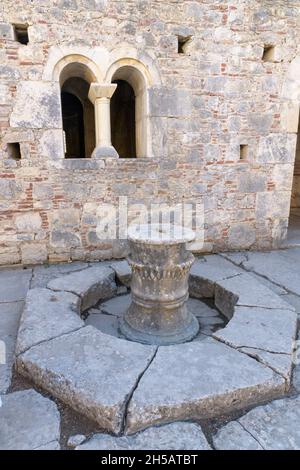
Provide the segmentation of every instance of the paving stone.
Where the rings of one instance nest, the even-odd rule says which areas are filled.
[[[29,390],[15,392],[1,397],[2,405],[0,408],[0,419],[1,423],[0,430],[0,450],[30,450],[40,448],[44,446],[52,445],[59,440],[60,434],[60,416],[56,404],[38,393],[31,389]]]
[[[254,278],[260,283],[267,287],[269,289],[277,294],[282,296],[288,292],[283,288],[279,286],[278,286],[267,279],[253,272],[249,272],[249,275]],[[283,300],[287,300],[284,298],[283,296]]]
[[[260,349],[250,348],[240,348],[238,349],[253,357],[260,361],[261,363],[266,365],[272,368],[276,372],[284,377],[289,382],[291,378],[292,366],[292,359],[291,355],[287,354],[281,354],[264,351]]]
[[[300,296],[299,296],[292,294],[285,294],[287,295],[282,295],[283,300],[287,302],[294,307],[299,317],[300,313]]]
[[[53,441],[47,444],[46,444],[34,449],[35,450],[39,451],[42,450],[60,450],[60,445],[58,441]]]
[[[217,325],[224,325],[224,320],[218,317],[210,317],[206,318],[204,317],[200,317],[199,320],[200,325],[211,327],[213,327]]]
[[[117,279],[123,284],[127,287],[130,287],[131,283],[132,272],[129,264],[125,259],[124,261],[120,261],[112,263],[111,266],[114,270],[116,274]]]
[[[15,302],[13,303],[0,303],[0,394],[6,393],[11,383],[12,369],[14,361],[15,346],[19,322],[24,303],[22,302]]]
[[[300,364],[299,364],[294,368],[293,375],[293,380],[292,382],[293,386],[296,390],[296,391],[300,393]]]
[[[79,412],[81,412],[99,424],[101,428],[117,434],[121,428],[126,403],[135,386],[140,375],[148,365],[154,354],[156,348],[118,339],[102,333],[91,326],[87,326],[76,332],[46,342],[32,348],[18,357],[17,366],[20,373],[32,379],[35,383],[54,395]]]
[[[12,302],[24,300],[26,296],[32,274],[32,269],[4,269],[0,271],[0,302]]]
[[[119,322],[117,317],[116,316],[99,313],[97,314],[93,314],[88,316],[85,323],[94,327],[106,334],[111,335],[117,337],[119,337],[118,329],[119,325]]]
[[[131,295],[129,294],[127,295],[119,296],[111,299],[101,304],[100,309],[107,314],[116,316],[120,317],[121,316],[125,313],[129,306],[131,302]]]
[[[234,316],[224,329],[218,331],[214,336],[219,339],[236,348],[247,347],[256,348],[275,353],[281,353],[292,354],[293,346],[293,341],[296,335],[297,318],[296,313],[289,310],[270,309],[247,307],[236,307]]]
[[[232,411],[282,394],[286,388],[284,379],[252,358],[208,337],[206,340],[159,348],[157,354],[143,376],[134,392],[127,411],[127,432],[132,433],[151,425],[175,420],[199,418],[207,418]]]
[[[26,298],[24,310],[22,314],[18,334],[16,349],[16,354],[23,352],[33,346],[42,342],[76,330],[84,326],[84,322],[79,315],[79,297],[68,292],[55,292],[48,289],[37,288],[29,290]]]
[[[291,248],[288,250],[282,250],[265,253],[261,252],[248,252],[248,261],[243,262],[243,265],[246,269],[251,270],[266,277],[271,281],[283,287],[287,290],[297,295],[300,295],[300,273],[299,269],[300,257],[300,248]]]
[[[165,450],[210,450],[211,448],[206,439],[199,425],[191,423],[178,422],[156,427],[152,427],[146,430],[131,436],[114,437],[107,434],[96,434],[87,442],[80,446],[75,450]]]
[[[192,266],[189,279],[189,289],[190,295],[197,298],[206,297],[210,298],[214,296],[215,286],[215,282],[240,274],[243,270],[220,256],[216,255],[211,255],[201,259],[197,259]]]
[[[265,450],[300,450],[300,396],[294,398],[286,398],[274,401],[266,405],[257,407],[252,410],[242,417],[237,421],[256,441]],[[226,425],[217,435],[214,439],[214,443],[217,448],[228,449],[238,449],[247,448],[250,438],[243,433],[240,434],[232,432],[232,426]]]
[[[231,318],[234,312],[235,305],[242,306],[264,307],[267,308],[294,310],[293,307],[265,286],[246,273],[225,280],[219,281],[216,286],[215,291],[215,305],[221,312],[229,318]]]
[[[53,279],[57,278],[63,274],[67,274],[71,272],[80,271],[85,269],[88,267],[88,263],[79,262],[74,262],[70,263],[65,263],[57,265],[48,265],[38,266],[33,268],[33,275],[31,283],[31,288],[42,287],[47,287],[48,282]]]
[[[70,436],[68,440],[67,445],[68,447],[74,449],[78,446],[79,446],[87,439],[85,435],[79,434],[71,436]]]
[[[243,428],[240,423],[236,422],[231,422],[227,424],[227,425],[220,429],[213,439],[213,443],[216,450],[263,450],[263,447],[252,437],[250,433]]]
[[[112,297],[116,292],[117,287],[114,280],[115,274],[112,269],[104,266],[98,265],[86,269],[82,272],[74,272],[55,279],[48,283],[48,288],[57,291],[62,291],[62,290],[74,293],[81,297],[81,312],[97,304],[99,300]]]
[[[187,304],[188,309],[198,318],[202,317],[206,318],[210,317],[214,317],[218,316],[219,312],[217,310],[210,307],[204,302],[203,303],[200,299],[189,298]]]

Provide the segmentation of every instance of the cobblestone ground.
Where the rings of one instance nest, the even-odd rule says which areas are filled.
[[[236,414],[194,424],[184,423],[162,426],[157,432],[152,428],[129,438],[116,438],[103,434],[97,425],[46,394],[16,374],[13,369],[15,343],[19,321],[27,291],[31,287],[45,287],[50,280],[68,272],[83,270],[89,266],[85,263],[74,263],[65,265],[40,266],[26,269],[18,268],[4,268],[0,270],[0,419],[3,424],[0,429],[0,449],[57,449],[62,448],[113,449],[122,448],[135,449],[142,448],[147,443],[149,449],[160,449],[163,441],[170,449],[178,443],[178,436],[185,436],[181,449],[300,449],[300,365],[295,364],[291,389],[288,396]],[[270,252],[243,252],[217,255],[228,260],[262,282],[296,308],[300,320],[300,247]]]

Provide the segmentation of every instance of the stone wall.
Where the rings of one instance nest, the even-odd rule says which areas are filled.
[[[22,263],[26,264],[84,259],[101,259],[124,256],[123,242],[100,241],[95,233],[97,208],[100,203],[117,201],[118,196],[127,196],[131,203],[160,201],[174,203],[185,200],[203,203],[205,212],[205,240],[203,251],[246,249],[267,249],[276,247],[286,235],[291,198],[300,98],[300,57],[299,52],[300,18],[299,1],[259,0],[200,0],[196,1],[154,0],[119,1],[115,0],[1,0],[0,9],[0,264]],[[130,61],[143,64],[149,76],[147,87],[149,156],[135,159],[64,160],[59,79],[56,65],[69,54],[85,57],[95,64],[95,73],[104,80],[110,65],[123,57]],[[28,24],[29,44],[24,46],[15,40],[12,24]],[[21,160],[13,159],[7,143],[20,142]],[[191,38],[184,48],[184,53],[178,53],[178,37]]]

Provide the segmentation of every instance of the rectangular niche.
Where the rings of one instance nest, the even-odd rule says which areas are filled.
[[[18,142],[7,143],[7,148],[8,158],[16,160],[20,160],[21,158],[21,154],[20,143]]]
[[[17,41],[21,44],[26,45],[29,43],[28,29],[28,25],[24,24],[14,24],[13,27],[14,27],[15,39]]]

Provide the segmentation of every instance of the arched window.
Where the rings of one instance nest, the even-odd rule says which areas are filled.
[[[111,127],[112,145],[118,151],[119,156],[124,158],[145,157],[149,155],[148,145],[147,118],[147,88],[145,79],[140,70],[130,65],[126,65],[118,68],[113,74],[111,78],[111,82],[117,84],[117,88],[111,99]]]
[[[136,136],[135,127],[136,123],[135,114],[135,98],[134,91],[131,85],[124,80],[117,80],[112,83],[117,83],[117,88],[111,99],[111,114],[112,144],[118,153],[120,158],[131,158],[136,157]]]
[[[65,156],[68,158],[79,158],[90,157],[95,147],[95,122],[94,107],[88,98],[88,94],[91,82],[93,81],[93,77],[89,70],[84,64],[72,63],[66,66],[63,70],[60,77],[61,91],[61,98],[63,127],[65,139]]]

